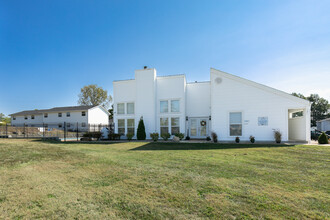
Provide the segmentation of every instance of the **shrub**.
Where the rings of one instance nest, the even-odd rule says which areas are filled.
[[[319,144],[328,144],[329,143],[327,135],[326,136],[325,132],[321,132],[323,133],[319,136],[318,141]]]
[[[142,118],[141,118],[138,125],[137,134],[137,139],[140,140],[144,140],[146,139],[146,135],[144,123]]]
[[[150,133],[150,137],[154,140],[152,141],[157,141],[159,137],[159,134],[157,133]]]
[[[161,136],[164,141],[167,141],[170,137],[171,135],[168,133],[163,133]]]
[[[132,133],[127,133],[126,136],[129,141],[131,141],[134,136],[134,134]]]
[[[211,139],[210,136],[207,136],[206,139],[208,141],[212,140]]]
[[[235,140],[236,143],[239,143],[240,142],[240,138],[238,137],[236,137]]]
[[[214,143],[217,143],[218,141],[218,137],[216,133],[215,132],[211,132],[211,135]]]
[[[109,139],[112,140],[119,140],[121,136],[121,134],[111,133],[109,135]]]
[[[255,137],[251,135],[249,138],[250,138],[250,142],[253,143],[255,143]]]
[[[184,134],[182,133],[178,133],[174,135],[177,137],[181,140],[184,138]]]
[[[102,135],[102,133],[100,132],[87,132],[83,134],[83,137],[87,138],[91,138],[89,139],[93,138],[100,139]]]
[[[190,140],[190,136],[188,134],[185,139],[186,140]]]
[[[274,138],[276,142],[277,143],[281,143],[281,139],[282,135],[280,131],[278,130],[274,130]]]

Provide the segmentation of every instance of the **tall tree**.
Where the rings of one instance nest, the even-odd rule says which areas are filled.
[[[299,93],[292,93],[294,96],[305,99],[311,102],[311,126],[316,126],[316,121],[324,119],[328,117],[330,117],[329,110],[329,102],[325,99],[321,97],[317,94],[311,94],[310,96],[306,97]]]
[[[81,90],[80,94],[78,95],[79,97],[78,104],[81,105],[101,105],[105,107],[106,107],[109,105],[112,100],[112,99],[111,95],[108,95],[107,90],[104,90],[103,88],[96,85],[95,84],[91,84],[91,85],[84,86]]]

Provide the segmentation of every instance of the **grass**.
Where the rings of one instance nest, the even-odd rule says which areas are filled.
[[[217,219],[329,219],[330,189],[330,148],[325,146],[248,145],[236,144],[145,143],[139,142],[104,144],[94,144],[43,142],[32,140],[4,140],[0,141],[0,219],[62,218],[93,219]]]

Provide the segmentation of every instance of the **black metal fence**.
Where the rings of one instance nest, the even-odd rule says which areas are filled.
[[[5,124],[0,124],[0,138],[58,138],[65,141],[68,140],[75,140],[79,141],[86,133],[95,132],[99,132],[103,133],[107,132],[110,134],[114,133],[114,123],[108,124],[91,124],[77,123],[73,123],[63,122],[65,123],[39,124],[17,124],[13,125]]]

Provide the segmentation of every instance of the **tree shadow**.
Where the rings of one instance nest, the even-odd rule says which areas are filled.
[[[271,148],[288,147],[292,147],[296,145],[292,144],[236,144],[214,143],[173,143],[149,142],[151,143],[146,143],[146,144],[129,150],[134,151],[140,151],[167,150],[201,150],[232,149],[253,148]]]

